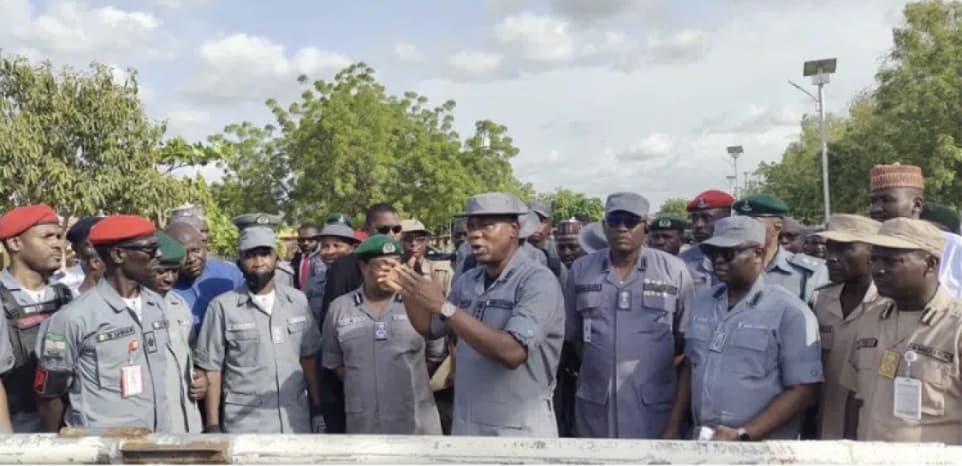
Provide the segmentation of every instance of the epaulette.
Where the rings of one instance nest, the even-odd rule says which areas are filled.
[[[356,305],[361,305],[363,302],[363,297],[361,293],[362,292],[355,292],[353,297]]]
[[[395,294],[394,302],[402,302],[402,296],[399,294]]]
[[[789,263],[814,273],[823,265],[823,260],[803,254],[794,254],[787,259]]]

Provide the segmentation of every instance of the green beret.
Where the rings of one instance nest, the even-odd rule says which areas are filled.
[[[955,233],[959,231],[960,223],[960,217],[956,210],[948,206],[939,204],[926,202],[920,215],[921,219],[937,224],[949,231]]]
[[[156,234],[158,241],[158,246],[161,254],[160,263],[166,265],[176,265],[182,262],[186,255],[186,249],[182,244],[164,232],[165,231],[158,230]]]
[[[739,215],[754,217],[783,217],[787,215],[788,211],[788,207],[782,200],[775,196],[767,194],[757,194],[746,197],[735,202],[733,206],[734,211]]]
[[[345,214],[341,213],[331,213],[326,219],[325,224],[342,223],[352,227],[353,229],[353,221],[351,217]]]
[[[391,236],[387,235],[378,234],[370,237],[364,241],[355,249],[354,253],[364,259],[369,259],[383,256],[396,255],[401,255],[402,251],[402,247],[400,243]]]
[[[666,214],[664,215],[660,215],[651,220],[649,226],[650,231],[668,230],[683,231],[688,227],[687,221],[679,216],[671,214]]]

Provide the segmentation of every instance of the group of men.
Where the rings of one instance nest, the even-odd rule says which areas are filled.
[[[0,327],[1,429],[17,432],[54,432],[63,426],[97,429],[123,426],[178,433],[325,433],[689,439],[738,441],[800,438],[962,443],[962,379],[959,371],[962,348],[962,241],[957,220],[924,220],[924,179],[918,166],[884,165],[872,169],[869,217],[839,213],[811,237],[824,259],[789,250],[801,234],[781,199],[763,194],[737,199],[714,189],[697,195],[688,204],[689,217],[649,217],[649,202],[639,193],[619,192],[606,197],[604,220],[572,219],[553,224],[551,208],[499,192],[468,198],[452,229],[458,249],[450,262],[427,254],[431,233],[417,220],[403,220],[389,204],[372,205],[359,232],[346,215],[332,213],[322,225],[304,224],[298,231],[299,254],[289,263],[278,258],[275,215],[254,212],[234,218],[239,234],[236,263],[209,257],[204,214],[196,209],[176,212],[162,231],[144,217],[121,215],[82,219],[66,233],[84,274],[75,290],[53,279],[64,249],[57,214],[43,204],[16,208],[0,217],[0,238],[12,261],[0,275],[0,296],[9,324]],[[686,247],[682,231],[689,228],[696,244]]]

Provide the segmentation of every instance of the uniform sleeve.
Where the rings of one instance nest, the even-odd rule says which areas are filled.
[[[449,324],[443,320],[439,314],[433,314],[430,316],[429,327],[429,337],[432,339],[442,338],[447,336],[449,332]],[[453,282],[447,298],[447,301],[460,308],[460,284],[463,280],[464,275],[460,274]]]
[[[793,300],[789,305],[793,307],[785,312],[779,330],[780,339],[779,360],[783,385],[788,386],[803,384],[818,383],[824,381],[817,321],[813,313],[802,303]]]
[[[336,306],[330,309],[327,313],[323,324],[322,341],[322,364],[324,368],[333,369],[343,366],[343,355],[337,335],[337,330],[335,325],[337,321],[339,312],[338,313]]]
[[[304,311],[307,319],[305,331],[301,343],[300,353],[301,357],[313,357],[318,355],[322,348],[322,341],[321,328],[304,302]]]
[[[687,266],[682,265],[680,269],[679,278],[679,293],[677,299],[675,315],[673,317],[673,327],[677,335],[684,335],[688,322],[688,318],[694,298],[694,284]]]
[[[426,361],[430,363],[439,363],[443,361],[447,354],[447,340],[446,336],[441,338],[426,340]]]
[[[549,270],[543,270],[531,275],[526,282],[521,285],[512,315],[505,325],[504,330],[514,336],[521,344],[530,349],[538,346],[545,340],[547,323],[559,318],[555,313],[563,312],[564,308],[562,293],[556,277]]]
[[[818,267],[816,267],[811,276],[806,282],[804,293],[806,302],[810,307],[814,303],[815,295],[815,290],[828,283],[829,282],[827,268],[823,263],[819,263]]]
[[[324,317],[322,314],[322,307],[325,295],[326,277],[326,273],[321,273],[311,278],[306,291],[306,295],[311,314],[318,329],[323,325]]]
[[[0,374],[5,373],[12,369],[16,362],[13,348],[9,333],[11,331],[5,321],[0,321],[0,348]],[[40,340],[38,340],[37,347],[40,347]]]
[[[73,373],[80,351],[83,335],[79,322],[71,322],[70,315],[61,311],[53,314],[50,318],[42,324],[36,343],[36,353],[38,357],[38,366],[50,372]],[[6,348],[2,353],[3,366],[7,366],[6,362],[9,358],[11,368],[13,356],[9,340],[6,335],[6,325],[1,325],[5,329],[0,331],[4,333],[1,345]]]
[[[222,371],[225,354],[225,326],[224,315],[220,306],[216,300],[208,308],[197,339],[195,361],[197,366],[210,371]]]
[[[576,295],[575,274],[573,270],[568,274],[566,285],[563,290],[564,298],[564,304],[566,316],[565,323],[565,339],[570,341],[579,342],[583,340],[583,330],[582,315],[576,310]]]

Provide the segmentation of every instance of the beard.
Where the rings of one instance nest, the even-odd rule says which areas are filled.
[[[244,279],[248,287],[251,291],[257,292],[261,290],[271,282],[275,274],[274,270],[263,272],[243,272]]]

